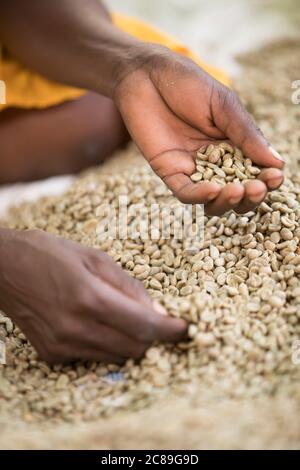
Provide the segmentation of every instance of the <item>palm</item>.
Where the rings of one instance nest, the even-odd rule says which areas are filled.
[[[223,190],[213,182],[193,183],[189,177],[195,170],[194,156],[196,151],[204,144],[229,138],[237,145],[244,139],[242,135],[235,138],[234,133],[239,131],[239,123],[231,127],[232,118],[225,108],[231,104],[226,101],[227,89],[215,81],[199,68],[193,65],[187,68],[185,62],[183,64],[155,69],[148,73],[143,70],[138,70],[133,73],[120,102],[120,109],[127,127],[133,138],[154,170],[181,201],[188,203],[205,203],[208,213],[222,213],[234,207],[242,212],[250,210],[264,198],[268,188],[273,189],[268,183],[271,177],[276,187],[283,181],[280,170],[270,168],[262,171],[262,181],[255,181],[247,184],[246,188],[238,184],[229,184]],[[279,166],[275,158],[269,155],[261,156],[262,150],[252,150],[250,142],[247,154],[258,164],[269,166]],[[254,127],[247,114],[248,125]]]

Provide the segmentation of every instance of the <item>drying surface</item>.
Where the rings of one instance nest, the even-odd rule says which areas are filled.
[[[185,258],[184,263],[199,264],[195,270],[180,266],[182,273],[177,281],[178,297],[166,279],[173,272],[146,272],[144,282],[152,295],[164,301],[174,315],[180,313],[196,327],[190,329],[191,342],[187,353],[183,347],[160,349],[159,356],[163,361],[157,361],[158,348],[150,349],[140,368],[129,362],[124,370],[129,387],[122,382],[108,383],[105,377],[108,370],[96,364],[79,365],[75,368],[49,370],[37,361],[33,351],[7,318],[2,319],[3,334],[7,336],[12,365],[1,368],[0,378],[1,434],[1,447],[51,448],[56,447],[75,448],[299,448],[300,434],[299,416],[300,400],[299,388],[300,366],[292,363],[292,341],[300,339],[299,316],[299,199],[300,189],[298,169],[300,107],[291,103],[291,82],[300,77],[300,68],[294,59],[299,52],[299,42],[285,42],[266,48],[243,59],[244,73],[237,85],[244,100],[273,144],[290,162],[284,187],[270,196],[266,204],[255,214],[239,217],[232,214],[207,224],[208,245],[198,259]],[[114,165],[119,169],[117,156],[115,162],[82,176],[63,198],[55,198],[12,212],[9,224],[16,226],[35,226],[76,239],[94,245],[95,218],[87,208],[92,200],[95,208],[101,206],[101,190],[107,196],[106,185],[115,187],[116,179]],[[137,161],[135,177],[147,180],[146,194],[153,186],[160,192],[157,197],[169,202],[172,198],[157,183],[148,168],[134,152],[124,166]],[[131,258],[122,260],[122,246],[117,243],[106,248],[113,257],[134,274],[137,263],[127,265]],[[225,229],[229,227],[239,230],[239,239],[244,236],[245,246],[225,241],[234,235]],[[216,259],[225,258],[228,277],[217,280],[223,272],[220,268],[215,279]],[[171,270],[175,262],[169,250],[160,246],[165,263]],[[249,339],[241,345],[240,357],[235,357],[235,333],[238,339]],[[84,209],[74,206],[74,195],[82,192]],[[17,357],[19,361],[18,379],[13,378],[16,370],[13,364]],[[278,235],[268,234],[270,224],[280,226],[272,231]],[[133,173],[130,168],[121,175],[130,178]],[[246,257],[248,263],[236,267],[236,263]],[[249,331],[241,331],[242,319]],[[38,391],[34,390],[36,380],[41,384]],[[137,189],[136,199],[145,197]],[[67,421],[77,419],[76,428]],[[47,219],[54,207],[57,214]],[[244,267],[248,270],[247,279],[243,278]],[[200,277],[189,274],[205,271]],[[126,246],[128,253],[136,247]],[[30,368],[23,365],[29,358]],[[217,286],[217,299],[213,296]],[[233,309],[239,306],[239,314]]]

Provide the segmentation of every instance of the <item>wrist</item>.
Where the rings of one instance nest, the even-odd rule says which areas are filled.
[[[3,274],[7,265],[8,260],[13,262],[14,258],[14,254],[15,250],[14,247],[18,245],[18,242],[22,242],[27,234],[31,231],[27,230],[25,231],[23,230],[18,230],[0,227],[0,285],[3,280]]]
[[[94,90],[103,95],[114,98],[116,88],[119,82],[133,70],[139,66],[142,57],[145,52],[145,43],[133,37],[117,28],[107,20],[102,20],[101,37],[96,39],[94,45],[89,44],[89,54],[95,57],[95,66],[91,68],[93,75],[91,82]]]
[[[138,80],[150,76],[152,71],[164,64],[165,61],[169,56],[171,52],[167,47],[156,44],[139,41],[135,41],[126,50],[125,54],[119,62],[111,89],[111,98],[115,100],[117,104],[122,98],[123,91],[127,89],[126,83],[128,84],[136,90],[138,87]],[[136,81],[133,77],[139,77]]]

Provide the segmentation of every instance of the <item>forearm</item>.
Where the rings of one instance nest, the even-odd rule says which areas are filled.
[[[3,255],[5,251],[5,245],[7,238],[12,231],[12,230],[1,227],[0,228],[0,273],[3,267],[2,260],[3,262]]]
[[[0,227],[0,310],[5,308],[4,302],[5,300],[5,271],[7,263],[7,256],[9,256],[8,251],[10,251],[8,247],[18,233],[16,230],[9,229]]]
[[[1,288],[1,283],[3,279],[2,279],[5,268],[5,261],[7,249],[7,246],[8,242],[12,240],[16,234],[20,233],[18,231],[1,227],[0,228],[0,286]]]
[[[107,96],[112,96],[115,84],[126,69],[131,67],[137,59],[142,43],[118,29],[112,23],[108,13],[100,0],[32,0],[28,1],[20,0],[1,0],[0,5],[0,42],[24,64],[49,78],[63,83],[96,91]]]

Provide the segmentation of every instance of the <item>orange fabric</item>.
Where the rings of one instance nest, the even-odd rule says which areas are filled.
[[[66,101],[75,99],[83,95],[87,91],[67,86],[51,81],[40,75],[24,67],[12,58],[5,57],[0,62],[0,80],[3,80],[6,86],[6,103],[0,106],[0,110],[10,107],[31,108],[46,108]],[[222,71],[213,67],[207,65],[186,47],[172,37],[161,32],[155,28],[139,20],[129,17],[125,15],[116,13],[112,15],[114,24],[121,29],[143,41],[162,44],[174,51],[178,53],[189,57],[217,79],[227,85],[230,85],[230,80]]]
[[[219,69],[206,64],[195,54],[192,51],[170,35],[160,32],[160,30],[146,23],[123,14],[115,13],[113,16],[113,21],[116,26],[143,41],[161,44],[179,54],[187,56],[195,62],[218,80],[228,86],[230,87],[231,81],[227,74]]]

